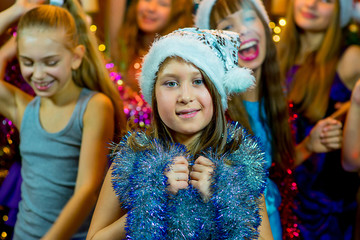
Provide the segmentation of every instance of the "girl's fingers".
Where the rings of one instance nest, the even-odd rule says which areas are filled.
[[[187,172],[189,171],[187,166],[184,164],[175,164],[171,166],[172,171],[177,172]]]
[[[202,156],[201,156],[197,158],[195,162],[195,164],[197,164],[207,166],[214,166],[213,162],[207,158],[206,158]]]
[[[174,176],[174,180],[177,181],[188,181],[188,174],[184,173],[175,173]]]
[[[341,137],[343,133],[344,132],[340,129],[337,129],[335,130],[322,132],[320,135],[321,138],[323,139],[328,138]]]
[[[176,164],[183,164],[188,165],[188,163],[187,159],[183,156],[178,156],[174,158],[173,163]]]

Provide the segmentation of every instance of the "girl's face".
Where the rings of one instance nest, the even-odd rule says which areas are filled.
[[[70,84],[74,84],[72,80],[72,69],[76,69],[80,64],[78,56],[67,49],[64,45],[64,36],[62,31],[51,30],[49,31],[39,31],[32,29],[26,29],[21,32],[18,41],[18,50],[20,66],[23,77],[32,87],[38,96],[46,97],[50,97],[61,91],[64,92]]]
[[[335,0],[294,0],[294,19],[297,26],[306,31],[315,32],[323,31],[327,29],[329,25],[335,9]]]
[[[258,69],[262,64],[265,58],[266,52],[266,40],[264,27],[260,19],[254,10],[245,8],[239,10],[236,12],[219,21],[217,25],[217,29],[227,30],[236,32],[240,34],[240,38],[242,42],[238,52],[239,66],[247,67],[254,70]]]
[[[173,59],[170,59],[158,74],[158,77],[155,86],[155,94],[157,105],[157,107],[160,117],[164,123],[170,130],[175,141],[184,144],[188,143],[200,135],[202,130],[209,124],[213,116],[213,103],[212,98],[206,86],[202,75],[198,69],[191,64]]]
[[[171,0],[139,0],[137,7],[137,19],[138,25],[141,30],[146,33],[152,33],[152,34],[161,32],[165,27],[170,20],[171,8],[172,4]]]

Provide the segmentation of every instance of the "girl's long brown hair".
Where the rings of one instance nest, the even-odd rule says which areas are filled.
[[[265,111],[267,118],[262,114],[260,107],[260,114],[262,122],[266,122],[270,129],[271,133],[271,143],[273,151],[273,160],[283,167],[287,167],[291,166],[291,162],[294,158],[294,149],[293,140],[290,128],[288,106],[283,91],[282,79],[280,75],[279,65],[278,65],[276,48],[272,40],[270,29],[262,15],[253,4],[252,1],[244,0],[218,0],[211,11],[210,24],[211,28],[216,28],[219,19],[223,19],[229,15],[238,11],[239,9],[248,8],[255,10],[264,27],[266,38],[266,54],[265,59],[261,67],[261,76],[258,81],[259,87],[259,102],[264,105]],[[241,95],[235,95],[229,102],[228,114],[231,119],[240,123],[247,128],[251,129],[247,113],[242,101]]]
[[[298,111],[313,123],[325,117],[326,111],[328,106],[330,90],[336,71],[337,64],[341,49],[342,35],[341,28],[339,22],[339,1],[335,1],[335,10],[329,26],[326,31],[323,41],[318,49],[308,54],[296,73],[290,86],[288,96],[289,100],[294,102],[299,107]],[[296,24],[294,18],[294,8],[292,2],[287,15],[287,24],[282,35],[278,50],[282,76],[286,76],[289,71],[296,63],[297,57],[301,48],[300,37],[302,31]]]
[[[138,50],[142,49],[147,50],[151,46],[143,46],[143,42],[142,39],[144,35],[139,28],[137,21],[137,5],[140,0],[133,0],[128,8],[123,26],[119,33],[119,51],[120,51],[118,59],[113,59],[118,63],[120,72],[125,73],[131,61],[137,56],[141,57]],[[170,19],[168,23],[161,32],[157,33],[161,36],[165,35],[179,28],[188,27],[193,26],[193,18],[192,14],[193,6],[193,0],[172,0],[171,7]]]
[[[27,12],[20,20],[18,27],[18,38],[21,38],[23,29],[31,29],[48,30],[50,29],[63,30],[65,34],[65,39],[66,47],[71,51],[79,44],[84,45],[86,49],[84,58],[79,68],[73,71],[72,76],[73,80],[78,86],[101,92],[108,96],[111,100],[115,111],[115,138],[120,137],[122,131],[126,126],[126,121],[122,103],[119,93],[110,78],[109,73],[105,67],[105,63],[101,54],[98,50],[96,40],[94,34],[90,32],[89,26],[86,21],[85,14],[77,0],[67,0],[63,7],[59,7],[50,5],[42,5]]]

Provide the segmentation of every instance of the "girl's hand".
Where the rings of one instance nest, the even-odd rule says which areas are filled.
[[[212,176],[214,170],[214,166],[213,162],[206,158],[202,156],[200,156],[200,157],[196,159],[195,163],[192,168],[192,170],[190,174],[190,184],[194,186],[200,193],[203,198],[203,199],[206,203],[209,199],[211,195],[211,190],[210,188]]]
[[[46,3],[45,2],[45,0],[16,0],[15,5],[22,13],[23,14],[35,7],[36,7],[40,4]]]
[[[173,164],[171,165],[169,170],[165,172],[165,175],[168,179],[168,185],[167,190],[171,193],[175,195],[178,191],[180,189],[184,189],[188,187],[188,181],[189,175],[188,162],[186,158],[182,156],[177,156],[179,157],[175,157]]]
[[[314,127],[311,131],[309,135],[309,140],[306,145],[307,149],[314,153],[322,153],[327,152],[338,149],[342,148],[342,134],[343,136],[342,127],[342,123],[339,121],[332,118],[325,118],[327,119],[320,120]]]

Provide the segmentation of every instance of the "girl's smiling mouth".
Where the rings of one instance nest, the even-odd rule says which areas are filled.
[[[238,56],[241,60],[245,61],[249,61],[253,60],[257,58],[259,54],[259,46],[258,48],[259,41],[254,39],[252,39],[250,40],[244,41],[241,45],[238,52]]]
[[[196,114],[201,110],[195,109],[185,109],[187,110],[183,110],[176,112],[176,115],[182,118],[191,118],[195,116],[196,116]]]

